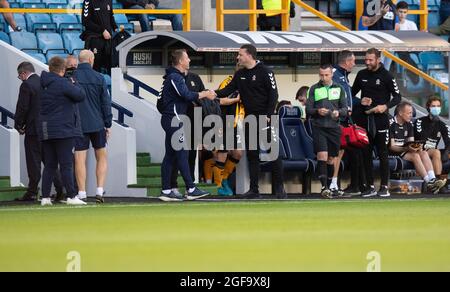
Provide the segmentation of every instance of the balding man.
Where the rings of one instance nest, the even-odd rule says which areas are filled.
[[[96,175],[97,179],[96,202],[103,203],[104,187],[107,171],[107,157],[106,146],[110,133],[110,129],[112,124],[111,101],[103,75],[93,70],[94,58],[94,54],[88,50],[82,50],[79,56],[79,64],[74,74],[74,77],[84,90],[86,94],[86,98],[79,106],[83,136],[75,141],[75,171],[79,191],[78,198],[83,200],[87,198],[86,189],[86,156],[91,142],[95,152],[97,163]]]

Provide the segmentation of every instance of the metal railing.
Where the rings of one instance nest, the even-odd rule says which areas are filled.
[[[118,119],[114,121],[116,122],[122,126],[125,127],[129,127],[124,122],[125,115],[129,117],[133,117],[133,113],[127,109],[118,104],[114,102],[111,103],[112,108],[116,109],[118,112]]]
[[[420,3],[420,9],[418,10],[408,10],[408,14],[415,15],[419,15],[420,21],[420,30],[425,31],[429,30],[428,29],[428,13],[429,15],[428,6],[428,0],[421,0]],[[360,27],[359,26],[359,22],[363,14],[364,6],[364,1],[366,0],[355,0],[356,2],[356,28]],[[393,0],[393,4],[394,3],[398,2],[395,0]]]
[[[6,109],[0,106],[0,125],[7,128],[10,128],[7,123],[7,119],[9,118],[13,120],[14,120],[14,114]]]
[[[224,31],[224,15],[249,15],[249,31],[257,31],[257,16],[261,14],[281,14],[282,20],[282,31],[288,31],[289,29],[290,4],[290,0],[282,0],[282,10],[271,10],[257,9],[257,0],[248,0],[249,5],[249,9],[224,9],[224,0],[216,0],[216,21],[217,19],[216,28],[217,31]]]
[[[140,96],[140,90],[141,88],[150,93],[156,96],[159,96],[159,91],[158,91],[139,80],[127,74],[124,74],[123,76],[125,80],[130,81],[132,84],[133,82],[133,91],[131,94],[140,99],[144,99]]]
[[[406,62],[387,51],[383,49],[383,54],[388,58],[392,59],[392,60],[408,70],[436,86],[444,90],[448,91],[449,87],[441,82],[435,79],[429,75]],[[300,0],[291,0],[295,3],[300,6],[304,9],[312,13],[323,20],[329,23],[340,30],[345,31],[350,31],[350,29],[335,21],[321,12],[308,5]],[[426,0],[421,2],[421,6],[422,5],[427,2]],[[356,0],[359,2],[363,2],[363,0]]]
[[[191,31],[191,5],[190,0],[182,0],[182,9],[115,9],[113,10],[115,14],[147,14],[156,15],[167,14],[181,14],[183,19],[183,31]],[[60,9],[38,8],[0,8],[0,13],[33,13],[46,14],[44,13],[53,14],[81,14],[81,9],[66,8]]]

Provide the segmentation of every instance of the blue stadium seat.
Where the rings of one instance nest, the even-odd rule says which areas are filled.
[[[69,6],[73,8],[82,8],[83,2],[83,0],[69,0]]]
[[[0,41],[3,41],[9,44],[10,44],[10,39],[8,35],[9,34],[4,33],[6,32],[0,31]]]
[[[76,16],[72,14],[52,14],[51,18],[53,22],[57,25],[57,29],[60,31],[66,29],[74,29],[81,30],[82,26],[78,23],[78,20]]]
[[[291,162],[288,163],[289,167],[295,167],[297,170],[306,172],[311,168],[314,155],[313,153],[308,153],[312,148],[312,140],[308,140],[306,130],[303,123],[300,118],[301,116],[299,107],[281,107],[279,112],[280,122],[280,139],[285,147],[286,153],[286,158]],[[311,143],[311,149],[310,149],[304,145]]]
[[[0,31],[8,32],[8,28],[9,26],[6,22],[3,17],[3,14],[0,14]]]
[[[114,18],[117,24],[121,23],[119,24],[129,23],[127,16],[124,14],[114,14]]]
[[[26,53],[36,59],[45,64],[47,63],[47,60],[44,54],[35,52],[28,52]]]
[[[33,50],[37,51],[39,50],[37,44],[36,36],[32,33],[28,32],[11,32],[10,35],[11,45],[15,47],[20,50]]]
[[[38,44],[39,47],[43,52],[45,54],[50,50],[65,53],[67,52],[64,47],[63,42],[61,37],[58,33],[50,32],[41,32],[37,34]]]
[[[28,31],[27,27],[27,23],[24,15],[20,14],[16,14],[18,13],[14,14],[14,18],[17,25],[21,27],[23,30],[27,30]]]
[[[400,170],[400,163],[398,159],[394,157],[389,157],[389,168],[391,172],[394,172]],[[380,170],[380,161],[378,158],[374,158],[373,163],[373,168],[375,172]]]
[[[23,6],[23,8],[30,8],[37,9],[37,8],[41,9],[46,8],[46,5],[43,3],[24,3]]]
[[[25,16],[27,23],[27,30],[31,32],[35,32],[37,30],[49,30],[56,31],[56,24],[52,23],[51,18],[49,14],[26,14]]]
[[[356,3],[355,1],[343,0],[338,0],[338,10],[340,14],[354,14],[356,10]]]
[[[444,56],[439,52],[420,52],[419,55],[420,64],[422,64],[425,71],[428,72],[431,70],[444,70],[446,67],[444,60]]]
[[[64,46],[69,53],[72,54],[77,55],[80,50],[84,49],[84,41],[82,41],[79,37],[79,33],[75,32],[64,32],[63,34],[62,32],[62,37],[64,44]]]
[[[47,54],[47,62],[49,62],[53,57],[58,56],[64,59],[66,59],[68,56],[68,54],[66,53],[61,52],[63,51],[59,52],[61,51],[49,51]]]
[[[67,5],[68,3],[68,1],[66,0],[42,0],[42,3],[46,4],[47,6],[51,4]]]
[[[61,4],[53,3],[49,3],[51,4],[47,4],[47,8],[52,9],[64,9],[68,7],[67,4]],[[78,21],[78,18],[77,19]]]
[[[25,4],[40,4],[41,2],[41,0],[19,0],[16,2],[20,3],[21,7],[24,7]]]

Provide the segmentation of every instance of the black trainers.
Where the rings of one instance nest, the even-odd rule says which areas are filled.
[[[287,199],[288,197],[286,192],[284,188],[285,187],[279,186],[281,187],[277,187],[274,191],[275,196],[276,194],[277,199]]]
[[[257,199],[261,198],[259,191],[255,190],[251,190],[251,189],[242,196],[246,199]]]
[[[344,191],[340,189],[330,189],[331,193],[332,191],[332,196],[335,197],[340,197],[344,196]]]
[[[96,204],[102,204],[106,201],[104,201],[104,197],[100,195],[96,195],[95,200],[96,200]]]
[[[332,199],[333,197],[332,192],[327,188],[323,187],[321,191],[321,195],[323,198]]]
[[[344,191],[344,196],[357,196],[361,195],[361,192],[359,188],[358,187],[348,186]]]
[[[388,197],[392,196],[391,195],[387,186],[381,186],[379,191],[378,192],[378,196],[380,197],[384,197],[384,198]]]
[[[447,180],[445,179],[442,180],[438,179],[432,179],[434,180],[430,180],[427,184],[427,190],[433,193],[434,194],[438,194],[441,189],[446,185]]]
[[[13,31],[17,32],[21,32],[23,30],[20,26],[16,26],[15,30]]]
[[[211,194],[210,193],[205,191],[200,190],[199,188],[195,187],[194,191],[192,192],[190,192],[186,191],[186,199],[189,200],[194,200],[202,198],[207,196]]]
[[[184,200],[183,196],[178,195],[171,191],[169,194],[167,194],[161,193],[160,197],[158,198],[162,201],[167,202],[175,202],[182,201]]]
[[[374,187],[372,186],[370,187],[369,187],[360,195],[364,198],[367,198],[377,196],[377,193]]]

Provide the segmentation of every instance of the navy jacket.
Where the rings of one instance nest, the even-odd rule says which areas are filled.
[[[27,80],[22,83],[20,87],[18,101],[16,106],[15,119],[15,129],[20,130],[25,129],[25,134],[34,136],[38,134],[37,127],[39,123],[39,107],[40,105],[39,96],[41,89],[41,84],[40,77],[36,74],[32,74]]]
[[[106,82],[104,76],[92,69],[91,65],[87,63],[81,63],[78,67],[73,76],[76,81],[77,81],[84,91],[86,98],[78,105],[80,113],[82,130],[83,133],[93,133],[98,132],[106,128],[110,128],[112,124],[111,98],[108,92]]]
[[[41,140],[63,139],[81,136],[81,125],[79,116],[77,103],[81,102],[85,98],[85,94],[81,87],[75,85],[68,79],[51,72],[44,72],[41,75],[41,83],[42,89],[40,97],[41,106],[40,111],[40,123],[39,132]]]
[[[198,93],[190,91],[187,86],[185,80],[186,76],[177,69],[173,67],[169,67],[171,68],[166,69],[166,75],[162,78],[164,78],[163,87],[159,97],[163,103],[162,114],[170,116],[186,115],[189,104],[193,102],[198,101],[199,95]]]
[[[334,65],[333,76],[333,82],[338,84],[341,85],[344,90],[346,94],[347,101],[347,105],[351,110],[353,107],[353,102],[354,102],[352,94],[352,89],[348,77],[350,73],[346,70],[338,65],[336,65],[335,67]]]

